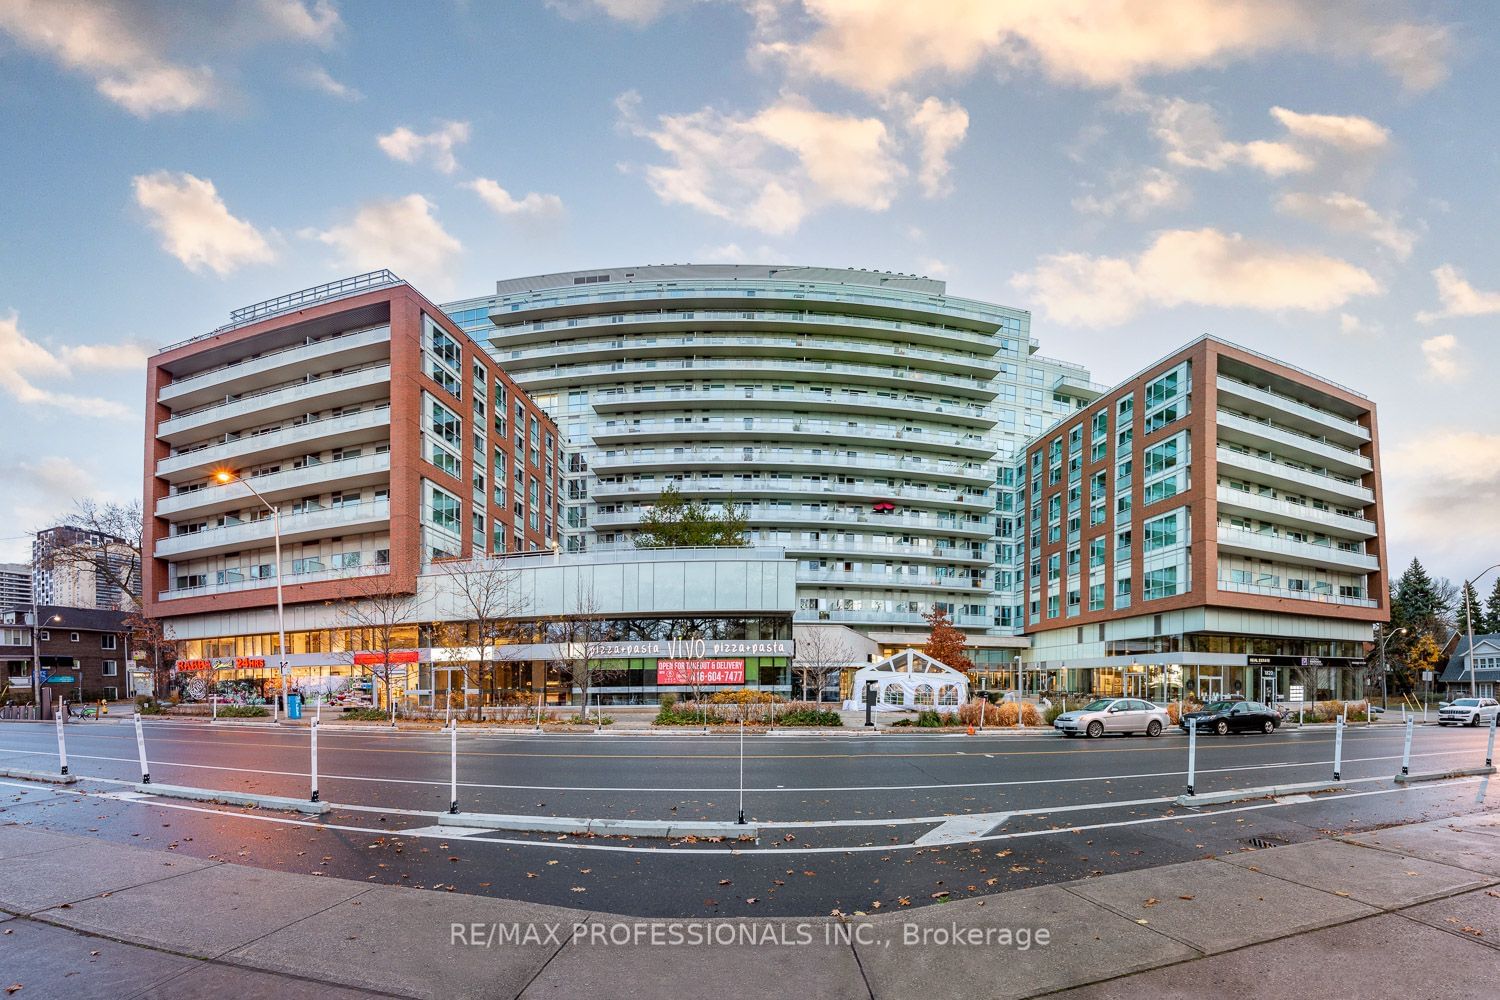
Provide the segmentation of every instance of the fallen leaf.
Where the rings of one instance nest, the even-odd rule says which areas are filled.
[[[747,904],[756,904],[759,900],[755,897],[750,897],[746,899]]]
[[[726,879],[722,879],[717,882],[721,886],[727,886],[732,884],[732,880]]]
[[[1144,901],[1143,906],[1150,907],[1158,904],[1159,900],[1153,897],[1154,898],[1149,898]]]
[[[1179,900],[1191,900],[1195,899],[1195,895],[1179,895]]]

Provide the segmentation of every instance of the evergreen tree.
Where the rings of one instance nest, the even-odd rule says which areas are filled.
[[[1500,577],[1498,575],[1487,602],[1484,620],[1484,633],[1500,633]]]
[[[1458,630],[1466,635],[1472,625],[1472,630],[1476,635],[1486,632],[1485,609],[1471,583],[1465,582],[1456,607]]]
[[[951,623],[946,613],[942,608],[934,606],[931,612],[923,615],[930,627],[930,636],[921,650],[928,656],[952,668],[966,672],[972,670],[974,665],[966,653],[968,646],[966,635]]]
[[[1418,560],[1415,558],[1397,582],[1392,602],[1392,628],[1406,627],[1412,635],[1425,631],[1434,631],[1434,627],[1442,621],[1445,609],[1444,602],[1437,586]]]

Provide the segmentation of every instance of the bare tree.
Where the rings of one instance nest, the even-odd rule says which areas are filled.
[[[390,706],[391,722],[395,723],[396,701],[392,682],[397,671],[406,671],[406,662],[395,659],[392,654],[404,647],[402,633],[415,626],[417,619],[417,603],[414,594],[391,591],[387,576],[351,577],[344,582],[353,589],[351,594],[332,603],[340,626],[352,632],[345,654],[352,664],[366,666],[384,690]]]
[[[490,652],[501,649],[518,635],[525,604],[520,592],[519,574],[500,558],[478,556],[470,560],[442,562],[437,566],[452,599],[452,610],[460,620],[444,624],[440,629],[448,643],[473,652],[474,657],[464,661],[465,687],[484,691],[489,701],[494,701],[498,692],[496,656]],[[452,676],[449,680],[451,696]]]
[[[141,611],[134,611],[124,620],[134,650],[143,652],[151,669],[153,697],[160,698],[167,689],[172,663],[176,657],[177,646],[172,627],[162,619],[148,617]]]
[[[823,702],[823,693],[830,679],[837,677],[844,668],[853,665],[855,651],[832,628],[813,626],[806,629],[796,641],[793,668],[801,680],[804,699],[809,688],[817,691],[816,701]]]
[[[136,595],[141,590],[144,523],[142,502],[136,499],[125,503],[100,502],[91,498],[75,499],[74,510],[63,519],[62,525],[99,538],[99,542],[39,547],[35,569],[68,572],[88,571],[98,580],[104,580],[117,587],[122,595],[121,610],[134,610],[139,606]]]
[[[577,687],[580,694],[580,717],[587,718],[590,695],[594,682],[608,680],[615,672],[604,668],[604,644],[609,638],[594,595],[580,583],[570,611],[547,623],[546,638],[556,651],[551,664],[556,668],[567,690]]]

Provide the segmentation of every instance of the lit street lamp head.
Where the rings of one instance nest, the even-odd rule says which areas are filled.
[[[226,470],[220,470],[215,472],[214,477],[218,482],[225,484],[233,481],[234,477],[232,473]]]

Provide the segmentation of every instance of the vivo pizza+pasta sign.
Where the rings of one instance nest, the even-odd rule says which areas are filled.
[[[752,656],[792,656],[794,652],[794,640],[672,639],[662,640],[606,642],[592,646],[592,656],[601,659],[640,658],[677,659],[715,659]]]
[[[662,659],[657,662],[657,684],[662,685],[708,685],[743,684],[745,680],[745,661],[741,659],[706,659],[702,660]]]

